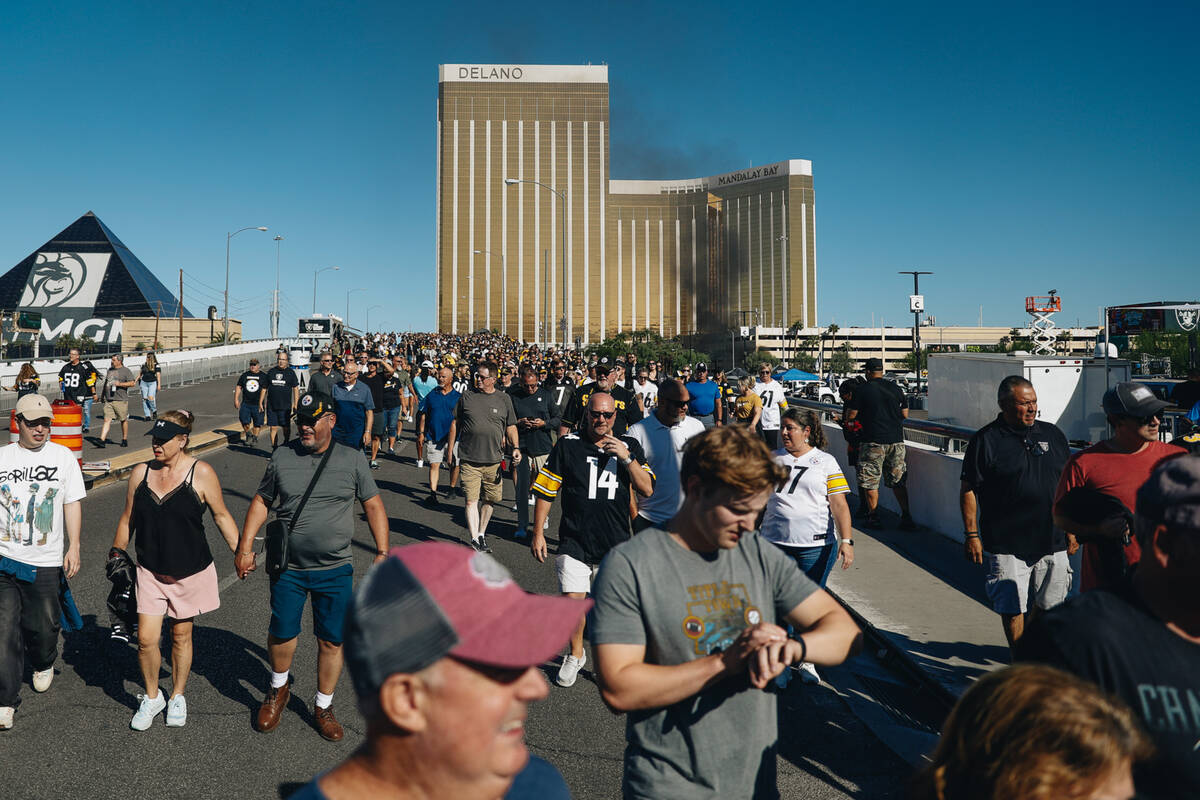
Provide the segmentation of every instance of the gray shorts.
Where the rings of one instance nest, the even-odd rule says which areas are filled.
[[[424,460],[430,464],[442,464],[445,460],[445,444],[439,447],[437,443],[425,441]]]
[[[1050,609],[1064,602],[1072,583],[1072,572],[1066,550],[1045,556],[1030,566],[1017,556],[1005,554],[987,554],[987,564],[986,593],[996,613],[1013,615],[1029,612],[1031,594],[1039,609]]]

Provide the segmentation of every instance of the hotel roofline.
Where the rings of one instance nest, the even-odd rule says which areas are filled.
[[[439,64],[439,83],[595,83],[604,84],[608,82],[608,65],[526,65],[504,64]]]
[[[711,189],[793,175],[812,177],[812,164],[810,160],[793,159],[701,178],[670,180],[631,180],[609,179],[609,194],[638,195],[677,194],[711,190]]]

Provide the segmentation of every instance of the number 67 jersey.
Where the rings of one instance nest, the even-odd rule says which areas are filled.
[[[793,456],[784,449],[772,452],[774,462],[789,470],[788,477],[777,486],[768,501],[760,531],[765,538],[778,544],[800,547],[822,546],[835,534],[828,497],[836,494],[849,493],[849,486],[835,457],[817,447],[800,456]]]
[[[533,484],[534,497],[551,502],[562,496],[562,515],[559,531],[559,552],[587,564],[597,565],[613,546],[630,538],[631,533],[629,469],[643,469],[653,478],[654,473],[646,463],[643,449],[637,441],[627,436],[617,437],[628,447],[634,462],[625,468],[618,459],[578,434],[573,433],[559,438]]]

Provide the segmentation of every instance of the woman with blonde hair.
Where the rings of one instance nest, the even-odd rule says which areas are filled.
[[[231,551],[235,551],[240,531],[224,503],[221,486],[212,467],[185,453],[194,417],[186,410],[170,410],[163,413],[150,430],[154,459],[134,467],[128,482],[126,503],[111,547],[124,550],[133,537],[137,559],[136,580],[139,661],[146,689],[130,727],[146,731],[160,712],[166,709],[166,726],[179,727],[186,723],[187,708],[183,693],[192,663],[193,617],[219,608],[217,571],[206,540],[203,518],[206,507],[209,511]],[[172,692],[169,703],[159,689],[160,643],[164,616],[172,617]]]
[[[736,424],[744,425],[755,431],[762,414],[762,401],[760,397],[754,390],[754,380],[748,376],[739,378],[737,383],[738,393],[733,400],[732,418]]]
[[[1119,699],[1105,695],[1099,688],[1068,673],[1045,665],[1022,664],[986,674],[963,695],[947,720],[930,762],[915,778],[911,795],[916,800],[1129,800],[1134,797],[1133,765],[1152,756],[1152,745],[1137,724],[1131,711]]]

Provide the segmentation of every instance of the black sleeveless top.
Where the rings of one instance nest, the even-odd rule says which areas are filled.
[[[160,499],[148,486],[149,466],[142,482],[135,491],[130,523],[135,539],[135,551],[139,565],[154,573],[179,579],[198,573],[208,567],[213,561],[204,530],[203,520],[206,504],[201,501],[192,485],[195,462],[184,481]]]

